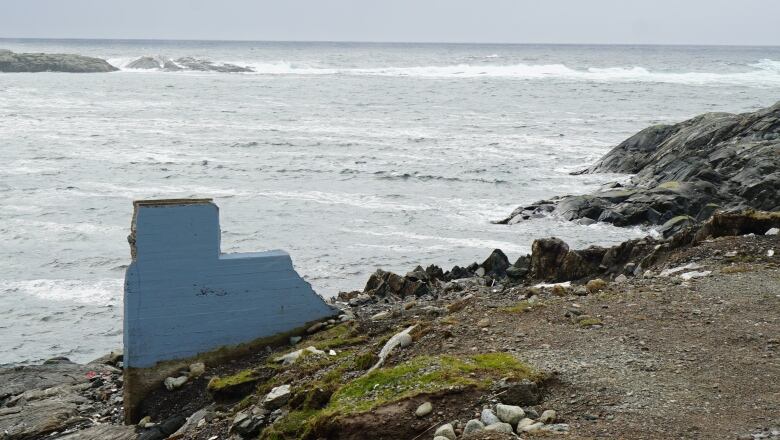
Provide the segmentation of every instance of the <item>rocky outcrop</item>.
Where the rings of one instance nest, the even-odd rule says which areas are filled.
[[[253,72],[253,69],[232,64],[226,63],[217,63],[207,60],[190,57],[182,57],[174,60],[160,56],[143,56],[127,64],[126,68],[135,69],[173,71],[180,71],[184,70],[193,71],[231,73],[240,73]]]
[[[118,70],[118,69],[102,59],[72,54],[26,53],[16,53],[6,50],[0,49],[0,72],[55,72],[88,73],[110,72]]]
[[[623,226],[642,224],[661,225],[665,236],[670,236],[689,223],[706,220],[716,210],[752,209],[771,211],[780,210],[780,102],[771,107],[746,114],[707,113],[678,124],[653,126],[643,130],[615,147],[593,166],[577,173],[635,173],[629,185],[614,183],[591,195],[564,196],[542,201],[516,209],[510,216],[498,223],[512,224],[531,218],[552,214],[568,220],[587,222],[601,221]]]
[[[105,364],[97,363],[82,365],[73,363],[63,358],[57,358],[48,361],[42,365],[14,367],[0,370],[0,440],[40,438],[49,433],[75,431],[107,423],[121,423],[121,370]],[[111,430],[110,438],[135,438],[134,431],[116,427],[108,429],[96,428],[80,434],[66,437],[83,440],[105,438]]]

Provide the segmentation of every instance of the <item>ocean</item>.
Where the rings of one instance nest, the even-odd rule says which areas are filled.
[[[483,260],[497,247],[513,260],[529,251],[534,238],[557,235],[574,247],[615,244],[629,238],[655,234],[649,229],[575,224],[548,217],[510,226],[491,224],[522,204],[557,195],[590,192],[606,182],[629,179],[623,175],[569,175],[571,171],[586,167],[622,140],[648,125],[674,122],[709,111],[747,112],[780,101],[780,47],[720,47],[144,41],[0,39],[0,47],[19,52],[61,52],[103,57],[121,71],[101,74],[36,73],[0,74],[0,358],[0,365],[34,362],[58,355],[85,362],[121,346],[123,275],[130,258],[128,241],[133,199],[211,197],[220,206],[223,252],[245,252],[279,248],[289,251],[297,269],[323,297],[362,288],[369,275],[378,268],[404,273],[419,265],[437,264],[446,269]],[[129,62],[146,55],[174,58],[184,56],[253,68],[253,73],[173,72],[127,69]]]

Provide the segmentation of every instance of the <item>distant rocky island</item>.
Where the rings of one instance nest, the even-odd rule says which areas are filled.
[[[118,69],[103,59],[72,54],[28,53],[15,53],[9,50],[0,49],[0,72],[18,73],[27,72],[57,72],[80,73],[93,73],[110,72],[118,70]]]
[[[739,114],[721,113],[706,113],[677,124],[650,126],[616,146],[594,165],[574,174],[597,173],[630,173],[635,175],[627,185],[612,183],[593,194],[561,196],[517,208],[510,216],[498,223],[512,224],[532,218],[550,214],[586,223],[605,222],[618,226],[645,225],[662,225],[660,229],[667,236],[686,225],[707,219],[718,209],[755,209],[771,211],[780,211],[780,106],[780,101],[774,106],[750,113]]]

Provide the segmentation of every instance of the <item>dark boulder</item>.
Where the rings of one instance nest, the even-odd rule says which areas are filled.
[[[81,73],[93,73],[110,72],[118,70],[118,69],[102,59],[72,54],[26,53],[16,53],[6,50],[0,50],[0,72],[58,72]]]
[[[511,224],[540,216],[552,214],[567,220],[594,220],[624,226],[641,224],[662,226],[673,219],[678,219],[667,226],[679,225],[683,215],[703,222],[718,209],[728,210],[750,208],[769,211],[780,210],[780,103],[766,109],[744,114],[708,113],[677,124],[653,126],[643,130],[615,147],[593,166],[575,174],[594,173],[635,173],[630,184],[624,187],[613,185],[589,195],[562,196],[518,208],[507,218],[497,223]],[[668,235],[680,229],[666,228]]]
[[[387,272],[380,269],[371,275],[364,289],[364,293],[372,296],[397,298],[416,297],[427,295],[430,291],[429,286],[425,282],[401,276],[391,272]]]
[[[532,245],[531,264],[531,273],[534,278],[542,280],[549,280],[556,279],[559,268],[561,267],[569,251],[569,247],[562,239],[554,238],[539,239],[535,240]]]
[[[486,260],[482,263],[481,267],[485,270],[485,274],[494,277],[502,277],[506,275],[506,270],[511,266],[507,257],[500,249],[495,249]]]

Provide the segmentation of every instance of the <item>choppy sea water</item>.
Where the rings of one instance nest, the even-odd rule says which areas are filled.
[[[369,274],[379,267],[403,273],[418,264],[461,265],[484,259],[494,247],[503,249],[512,260],[529,251],[533,238],[556,235],[576,247],[615,243],[652,232],[601,225],[582,226],[549,218],[511,226],[490,224],[521,204],[564,193],[583,193],[623,176],[605,175],[570,176],[568,172],[588,165],[624,138],[651,124],[677,121],[707,111],[748,111],[780,101],[780,47],[678,47],[215,42],[0,40],[0,47],[18,51],[67,52],[102,57],[123,70],[107,74],[0,74],[0,351],[0,365],[34,361],[61,354],[85,362],[121,345],[122,276],[130,258],[127,240],[134,198],[213,197],[221,209],[224,253],[280,248],[289,251],[299,272],[324,296],[362,287]],[[257,72],[238,74],[126,70],[125,65],[143,55],[188,56],[251,67]]]

